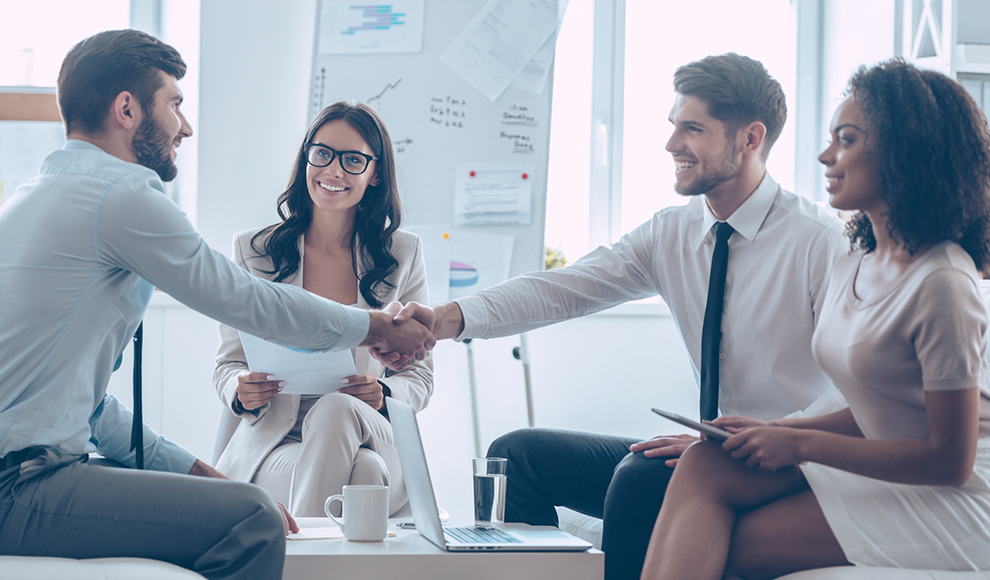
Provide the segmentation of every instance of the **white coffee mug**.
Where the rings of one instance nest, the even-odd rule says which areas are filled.
[[[325,513],[337,523],[344,533],[344,538],[351,541],[383,541],[387,535],[387,524],[389,500],[388,487],[380,485],[344,485],[343,493],[331,496],[325,501]],[[338,500],[342,503],[341,519],[336,518],[330,511],[331,504]]]

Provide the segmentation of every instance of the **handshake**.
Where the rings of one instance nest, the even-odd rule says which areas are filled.
[[[413,302],[403,305],[398,302],[392,302],[380,311],[372,311],[368,333],[361,345],[367,346],[373,356],[393,371],[400,371],[406,368],[411,360],[422,360],[434,346],[437,340],[455,338],[463,331],[464,326],[462,313],[458,305],[452,302],[433,308]]]

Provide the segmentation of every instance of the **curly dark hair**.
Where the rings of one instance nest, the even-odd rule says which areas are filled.
[[[846,91],[860,107],[871,135],[878,136],[872,144],[879,163],[883,199],[889,211],[887,225],[888,234],[913,254],[921,247],[946,241],[956,241],[973,259],[978,269],[983,270],[990,260],[990,130],[983,112],[960,84],[940,73],[921,70],[900,59],[893,59],[869,68],[861,67],[850,80]],[[870,219],[859,210],[845,228],[853,249],[875,250],[876,242]]]
[[[367,104],[344,101],[339,101],[328,106],[319,113],[309,127],[297,154],[287,189],[277,199],[277,210],[282,222],[265,228],[252,238],[252,248],[262,256],[270,259],[274,269],[266,272],[276,282],[285,281],[298,271],[301,258],[298,248],[298,239],[308,230],[312,220],[312,201],[309,194],[306,177],[307,167],[306,144],[310,143],[319,129],[328,122],[342,119],[359,133],[377,158],[375,170],[379,179],[378,185],[368,185],[363,198],[357,207],[352,242],[352,266],[359,279],[359,289],[366,302],[376,309],[383,305],[382,298],[389,288],[395,287],[386,279],[398,268],[398,261],[391,252],[393,235],[401,223],[401,206],[398,194],[394,154],[390,136],[380,116]],[[358,275],[357,263],[360,258],[365,271],[363,275]],[[260,241],[267,236],[262,248]]]

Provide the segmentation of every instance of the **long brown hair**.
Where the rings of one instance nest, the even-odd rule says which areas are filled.
[[[320,128],[330,121],[343,120],[360,134],[377,158],[375,171],[378,177],[378,185],[368,185],[363,198],[357,207],[352,240],[352,266],[359,279],[359,289],[366,302],[375,309],[383,305],[382,298],[393,285],[386,280],[398,267],[398,262],[392,253],[392,239],[401,222],[401,209],[397,185],[394,154],[391,139],[383,121],[375,111],[364,103],[339,101],[323,109],[312,122],[299,149],[287,188],[277,199],[277,210],[282,222],[264,229],[252,238],[252,246],[257,253],[270,259],[273,269],[267,272],[277,283],[289,278],[298,271],[301,258],[298,248],[298,240],[308,229],[312,220],[312,201],[309,195],[306,177],[307,167],[306,148]],[[364,268],[364,275],[358,275],[358,259]],[[260,240],[267,236],[263,246],[259,247]]]

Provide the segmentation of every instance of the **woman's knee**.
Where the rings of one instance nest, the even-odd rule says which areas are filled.
[[[307,413],[303,425],[308,428],[318,424],[322,426],[341,426],[355,424],[361,420],[362,405],[371,410],[370,406],[355,397],[342,393],[331,393],[321,397]]]
[[[720,501],[728,501],[728,496],[739,483],[735,473],[739,466],[734,464],[735,460],[725,451],[718,442],[703,441],[689,447],[679,459],[670,481],[671,490],[677,488],[681,494],[687,489],[691,495],[702,493]]]
[[[342,413],[351,412],[360,405],[368,405],[356,397],[343,393],[335,392],[322,396],[312,407],[309,412],[318,414],[325,413],[337,414]]]
[[[731,456],[727,452],[722,449],[720,442],[712,441],[702,441],[688,447],[682,454],[678,461],[677,467],[679,472],[683,470],[688,471],[709,469],[711,466],[724,463],[727,458],[731,460]]]
[[[390,474],[387,466],[384,460],[379,454],[368,448],[362,447],[356,453],[352,470],[349,482],[350,484],[373,485],[389,485]]]

